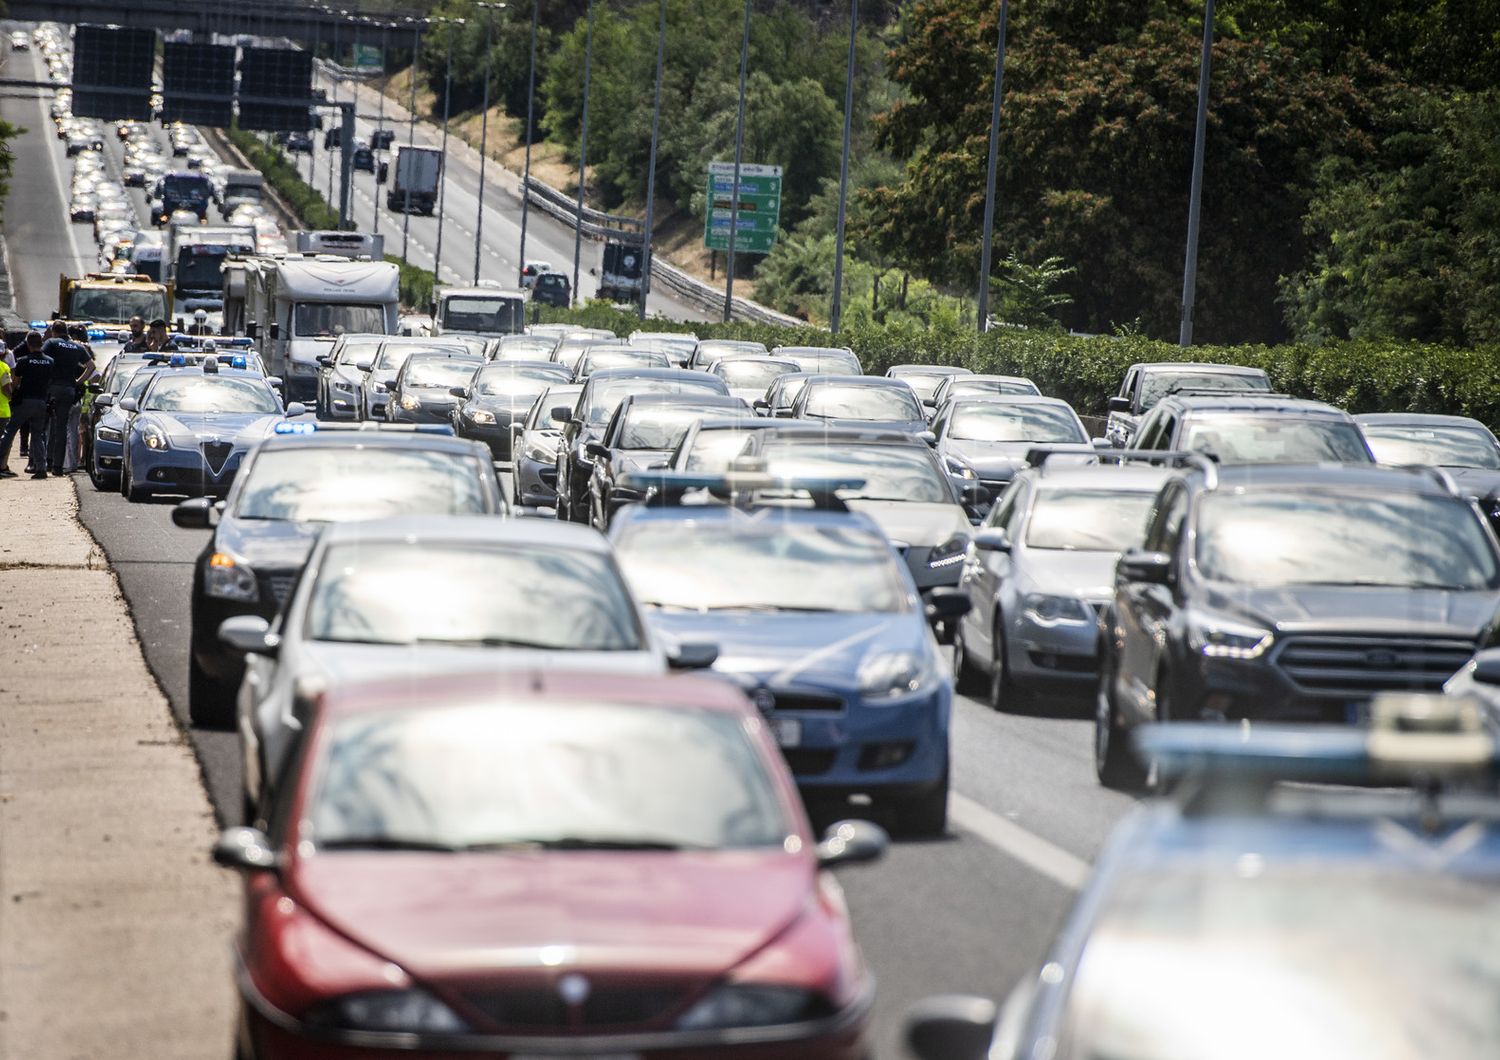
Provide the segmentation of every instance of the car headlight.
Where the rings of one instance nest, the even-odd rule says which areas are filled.
[[[1094,612],[1081,600],[1075,597],[1032,593],[1026,596],[1023,604],[1025,615],[1038,625],[1049,626],[1064,624],[1087,624],[1095,621]]]
[[[330,380],[331,389],[345,393],[352,394],[356,389],[355,384],[345,379],[335,377]]]
[[[819,997],[812,992],[796,987],[747,984],[727,984],[714,990],[691,1008],[677,1022],[677,1028],[686,1030],[768,1026],[806,1019],[821,1007]]]
[[[399,399],[398,403],[401,408],[408,411],[418,411],[421,407],[421,401],[412,395],[404,395]]]
[[[205,574],[204,587],[206,595],[222,599],[238,600],[244,602],[254,602],[258,600],[258,590],[253,569],[226,552],[214,552],[211,557]]]
[[[529,460],[549,465],[555,463],[556,457],[555,451],[541,444],[531,443],[524,448],[524,457]]]
[[[929,568],[937,570],[948,568],[962,562],[965,557],[969,540],[966,534],[959,533],[932,549],[929,554],[928,563]]]
[[[1189,619],[1189,640],[1194,649],[1206,657],[1236,660],[1251,660],[1259,658],[1271,647],[1275,637],[1271,631],[1252,625],[1224,619],[1217,616],[1196,616]]]
[[[141,431],[142,440],[147,447],[152,450],[164,450],[170,447],[167,434],[154,424],[147,424]]]
[[[861,692],[868,698],[889,698],[913,693],[932,681],[936,675],[936,665],[932,653],[903,652],[872,652],[861,661],[857,674]]]
[[[379,990],[350,994],[319,1005],[304,1017],[304,1022],[314,1027],[383,1032],[463,1033],[470,1030],[465,1021],[439,1000],[427,992],[417,989],[401,990]]]
[[[97,431],[97,439],[102,441],[119,442],[123,441],[123,434],[120,430],[110,427],[106,427],[100,426]]]
[[[945,457],[945,464],[950,475],[969,481],[977,480],[978,476],[972,467],[955,457],[950,455]]]
[[[495,415],[487,410],[477,409],[470,412],[470,417],[473,422],[477,424],[493,424],[497,421]]]

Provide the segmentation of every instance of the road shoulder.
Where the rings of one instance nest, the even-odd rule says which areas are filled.
[[[0,484],[0,614],[7,646],[0,654],[0,1056],[41,1060],[127,1056],[196,1059],[229,1054],[232,1021],[230,941],[236,922],[236,881],[207,857],[216,829],[194,757],[144,662],[125,601],[101,551],[79,523],[73,481],[16,479]]]

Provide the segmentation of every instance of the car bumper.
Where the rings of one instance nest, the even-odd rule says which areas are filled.
[[[330,419],[337,420],[357,420],[360,404],[358,393],[340,391],[336,389],[330,388],[329,397],[325,411]]]
[[[283,379],[283,393],[286,402],[298,401],[310,404],[316,401],[319,370],[316,365],[308,366],[294,363],[288,363],[286,373]]]
[[[1066,622],[1046,625],[1029,620],[1023,612],[1022,617],[1010,624],[1006,635],[1007,661],[1012,678],[1025,683],[1045,683],[1091,687],[1096,683],[1099,667],[1101,633],[1097,622]]]
[[[123,442],[102,439],[95,433],[92,445],[93,455],[98,467],[103,470],[120,471],[123,463]]]
[[[152,451],[139,446],[131,455],[131,477],[133,486],[154,492],[198,494],[220,496],[227,494],[243,460],[243,450],[233,452],[218,471],[214,471],[200,450],[179,448]]]
[[[1359,724],[1366,720],[1372,692],[1347,690],[1318,693],[1295,684],[1267,655],[1254,660],[1210,659],[1197,654],[1178,670],[1182,675],[1175,688],[1177,700],[1170,705],[1174,720],[1239,720],[1344,724]],[[1403,689],[1393,681],[1392,690],[1437,692],[1437,687],[1410,687]]]
[[[523,456],[514,462],[513,473],[517,497],[525,496],[529,492],[549,499],[549,504],[555,504],[557,472],[555,463],[543,463],[529,459]]]
[[[457,432],[460,436],[478,441],[488,446],[495,461],[504,462],[510,461],[512,456],[512,436],[509,424],[486,424],[482,425],[459,419]]]

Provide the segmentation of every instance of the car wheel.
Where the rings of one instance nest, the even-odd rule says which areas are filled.
[[[1147,778],[1146,770],[1128,743],[1128,733],[1120,723],[1119,713],[1114,694],[1116,670],[1109,655],[1101,661],[1100,679],[1096,697],[1094,755],[1097,778],[1103,786],[1120,791],[1137,792],[1144,788]]]
[[[949,789],[949,772],[945,766],[942,777],[932,789],[899,805],[896,810],[896,824],[899,831],[906,836],[931,838],[945,835],[947,828]]]
[[[97,456],[91,456],[87,465],[89,477],[91,484],[96,491],[103,492],[116,487],[116,483],[104,472],[97,466]]]
[[[1018,707],[1022,698],[1021,693],[1009,671],[1007,659],[1008,655],[1003,618],[997,614],[992,642],[992,656],[989,687],[989,703],[996,712],[1012,711]]]
[[[216,681],[201,669],[196,660],[196,649],[190,645],[189,666],[189,718],[194,727],[218,730],[228,730],[233,727],[234,715],[234,689],[227,686],[227,682]]]
[[[955,622],[955,631],[953,645],[953,673],[955,681],[955,691],[964,695],[977,695],[983,687],[982,675],[969,656],[964,645],[962,619]]]

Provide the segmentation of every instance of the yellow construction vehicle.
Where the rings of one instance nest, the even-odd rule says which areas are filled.
[[[171,305],[171,285],[158,282],[144,275],[124,275],[116,273],[89,273],[78,279],[62,275],[59,279],[59,300],[57,317],[71,323],[92,323],[98,325],[124,325],[135,315],[149,323],[153,319],[166,319]]]

